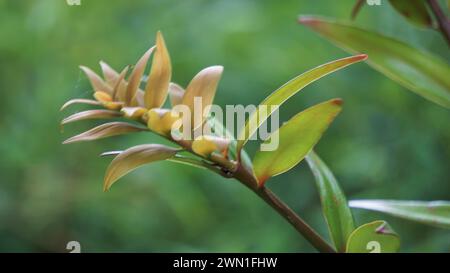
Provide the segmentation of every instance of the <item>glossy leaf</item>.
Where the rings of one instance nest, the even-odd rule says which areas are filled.
[[[344,24],[318,18],[305,16],[300,18],[300,23],[304,24],[344,49],[349,52],[362,52],[366,53],[370,56],[368,64],[388,77],[421,96],[442,106],[450,108],[450,67],[447,63],[428,53],[416,49],[402,42],[365,29],[358,28],[348,24]]]
[[[223,71],[223,66],[212,66],[202,70],[192,79],[187,88],[182,100],[182,104],[188,106],[191,111],[191,116],[192,130],[203,124],[203,121],[206,117],[208,113],[205,113],[204,109],[212,104],[216,91],[217,87]],[[201,98],[202,109],[194,109],[195,98]],[[195,111],[198,111],[199,115],[194,115]]]
[[[240,131],[237,147],[238,154],[248,140],[256,131],[269,117],[273,112],[287,100],[305,87],[319,79],[331,73],[355,63],[366,59],[367,55],[362,54],[333,61],[317,67],[306,72],[296,77],[285,84],[268,96],[265,100],[261,102],[257,109],[249,118],[246,122],[245,128]],[[260,109],[263,105],[268,107],[268,113],[264,115],[260,114]],[[251,126],[251,124],[255,124],[257,126]]]
[[[433,21],[428,11],[425,0],[389,0],[390,4],[401,14],[410,22],[418,26],[427,27],[432,27]]]
[[[347,239],[355,228],[352,214],[349,207],[344,193],[340,187],[338,182],[333,174],[326,164],[322,161],[314,151],[311,151],[306,158],[308,164],[315,178],[316,184],[320,197],[323,212],[332,239],[336,248],[340,252],[345,252]]]
[[[120,178],[138,167],[151,162],[163,160],[173,157],[180,149],[177,149],[157,144],[146,144],[142,145],[135,146],[122,152],[116,157],[113,160],[109,166],[106,172],[104,180],[104,191],[107,191],[112,185],[115,182]]]
[[[81,104],[96,105],[100,105],[102,104],[98,101],[89,99],[72,99],[64,103],[64,104],[60,109],[61,112],[69,106],[75,104]]]
[[[91,119],[104,119],[120,117],[122,113],[115,111],[101,109],[97,109],[95,110],[89,110],[81,112],[76,113],[64,119],[61,123],[61,125],[77,121]]]
[[[354,208],[358,208],[382,212],[390,215],[409,220],[443,228],[450,228],[450,202],[444,201],[434,201],[430,202],[418,201],[407,201],[385,200],[356,200],[350,201],[349,205]]]
[[[63,144],[67,144],[82,141],[89,141],[108,137],[130,133],[143,131],[148,129],[134,125],[130,123],[122,122],[112,122],[110,123],[103,124],[89,130],[78,135],[72,137],[64,141]]]
[[[379,220],[373,222],[362,225],[353,231],[350,236],[347,243],[347,253],[394,253],[399,251],[400,245],[400,239],[398,235],[394,232],[387,222]]]
[[[161,107],[164,103],[166,99],[172,72],[171,62],[168,50],[167,50],[162,33],[158,31],[156,41],[156,51],[154,55],[150,74],[147,83],[145,90],[145,94],[144,99],[146,108],[150,109],[153,108],[157,108]]]
[[[80,66],[80,69],[85,73],[89,80],[93,88],[94,92],[98,91],[102,91],[107,93],[110,94],[112,93],[112,88],[99,76],[93,71],[87,67],[85,66]]]
[[[139,88],[140,83],[143,75],[149,58],[154,49],[154,47],[152,47],[139,59],[130,75],[129,80],[126,91],[125,100],[125,102],[127,106],[132,105],[133,101],[135,98],[136,93]]]
[[[313,106],[299,113],[285,123],[277,130],[270,135],[275,137],[278,133],[279,141],[279,145],[274,151],[264,151],[258,150],[255,155],[253,162],[254,171],[260,186],[264,184],[266,180],[273,176],[283,173],[287,171],[299,163],[311,150],[319,140],[326,129],[340,111],[342,102],[340,99],[333,99]]]

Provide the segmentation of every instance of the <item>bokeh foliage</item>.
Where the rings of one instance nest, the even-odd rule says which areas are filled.
[[[81,0],[82,6],[68,6],[65,1],[51,0],[29,1],[0,0],[0,112],[0,251],[64,251],[67,241],[79,240],[83,251],[274,251],[289,252],[314,250],[284,220],[238,183],[204,171],[166,162],[149,165],[125,177],[108,194],[102,191],[103,173],[110,159],[97,157],[101,152],[151,142],[158,138],[148,134],[127,136],[62,147],[61,143],[66,137],[92,127],[95,121],[66,126],[61,135],[59,106],[70,97],[90,97],[89,83],[77,68],[80,63],[94,68],[102,58],[116,68],[133,63],[153,43],[156,30],[163,30],[173,63],[173,80],[184,85],[203,67],[220,64],[226,68],[216,96],[216,104],[257,104],[280,85],[296,75],[320,64],[348,55],[295,22],[298,14],[315,14],[344,19],[349,18],[354,1],[258,0],[125,1]],[[373,198],[430,200],[449,199],[450,112],[415,95],[363,64],[358,64],[315,83],[284,105],[280,115],[284,121],[306,107],[334,97],[344,98],[344,110],[324,136],[316,149],[334,172],[349,199]],[[386,4],[379,7],[364,7],[355,23],[400,39],[449,60],[449,50],[439,33],[415,28]],[[326,230],[312,176],[304,163],[287,174],[275,178],[267,184],[325,236]],[[447,230],[435,229],[371,212],[355,210],[357,220],[362,223],[383,218],[402,236],[402,251],[450,251],[450,235]],[[250,150],[257,147],[256,143],[249,143]]]

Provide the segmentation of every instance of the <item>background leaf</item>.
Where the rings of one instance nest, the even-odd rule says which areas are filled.
[[[426,6],[425,0],[389,0],[390,4],[401,14],[409,21],[414,24],[418,26],[427,27],[432,27],[433,21],[430,15]]]
[[[371,31],[352,26],[354,25],[338,23],[333,21],[320,19],[316,17],[304,16],[299,18],[299,22],[309,27],[345,50],[352,53],[359,52],[367,53],[370,57],[368,63],[372,67],[403,86],[427,99],[450,109],[450,68],[448,64],[431,54],[416,49],[402,42]]]
[[[400,239],[398,235],[394,232],[387,222],[379,220],[373,222],[362,225],[353,231],[348,240],[347,245],[347,253],[394,253],[399,251],[400,245]]]
[[[323,213],[325,217],[331,237],[336,247],[339,252],[345,252],[347,239],[355,228],[352,214],[348,206],[346,198],[331,170],[328,167],[319,157],[314,151],[311,151],[306,158],[308,164],[315,177],[316,185],[319,192]]]
[[[385,200],[353,200],[348,203],[351,207],[371,210],[383,212],[397,217],[435,226],[446,228],[450,228],[450,202],[444,201],[434,201],[430,202],[416,201],[407,201]]]
[[[121,153],[116,157],[114,159],[109,166],[106,172],[104,180],[104,190],[107,191],[111,187],[113,183],[126,174],[130,172],[140,166],[151,162],[164,160],[172,157],[180,150],[166,146],[157,144],[145,144],[141,145],[135,146],[126,150]]]
[[[240,133],[238,140],[237,149],[238,155],[243,146],[252,135],[277,108],[292,96],[302,90],[303,88],[317,80],[327,75],[352,64],[366,59],[367,55],[362,54],[333,61],[314,68],[296,77],[285,84],[276,90],[271,94],[262,102],[261,102],[256,111],[252,114],[246,122],[245,128]],[[268,114],[264,116],[258,114],[262,105],[267,106]],[[256,124],[256,128],[250,128],[250,124]]]
[[[357,0],[352,9],[351,16],[352,19],[354,20],[360,11],[363,6],[366,2],[366,0]]]
[[[271,134],[271,137],[278,133],[279,137],[279,147],[272,151],[264,151],[258,150],[253,160],[254,171],[260,186],[269,178],[287,171],[299,163],[314,146],[319,140],[323,133],[341,110],[342,101],[339,99],[334,99],[313,106],[299,113],[293,117],[287,122],[282,125],[279,129]]]

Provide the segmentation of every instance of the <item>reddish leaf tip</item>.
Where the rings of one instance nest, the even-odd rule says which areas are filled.
[[[332,100],[332,103],[338,106],[341,106],[343,104],[343,100],[339,98]]]
[[[313,16],[301,15],[300,17],[299,15],[298,22],[301,24],[309,26],[313,26],[321,22],[320,21],[320,20]]]
[[[368,59],[368,55],[366,54],[361,54],[353,56],[356,58],[354,59],[362,60],[366,60]]]
[[[258,177],[257,180],[257,186],[258,188],[262,188],[265,184],[265,183],[269,178],[269,176],[265,175],[264,176]]]

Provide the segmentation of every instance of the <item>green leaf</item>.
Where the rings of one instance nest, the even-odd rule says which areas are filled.
[[[430,202],[418,201],[406,201],[384,200],[354,200],[349,203],[351,207],[371,210],[383,212],[397,217],[434,226],[445,228],[450,228],[450,202],[446,201],[434,201]]]
[[[394,253],[399,251],[400,245],[400,239],[398,235],[394,232],[387,222],[380,220],[362,225],[353,231],[350,236],[347,243],[347,253]]]
[[[63,144],[67,144],[82,141],[88,141],[95,140],[112,136],[120,135],[135,132],[145,131],[148,129],[138,126],[134,125],[130,123],[122,122],[109,122],[111,123],[106,123],[98,126],[80,134],[72,137],[64,141]]]
[[[444,107],[450,108],[450,67],[448,64],[433,55],[418,50],[402,42],[382,35],[374,32],[359,28],[349,24],[344,24],[307,16],[301,16],[299,22],[309,27],[348,52],[362,52],[366,53],[370,56],[368,64],[388,77],[421,96]]]
[[[120,178],[138,167],[151,162],[164,160],[172,157],[180,150],[166,146],[157,144],[145,144],[132,147],[122,152],[113,159],[106,172],[104,180],[104,191],[107,191],[112,185],[115,182]]]
[[[390,4],[401,14],[409,21],[414,24],[418,26],[425,27],[432,27],[433,21],[428,11],[426,4],[424,0],[389,0]]]
[[[355,228],[352,214],[347,204],[347,200],[336,179],[331,171],[313,150],[307,155],[306,159],[309,166],[314,175],[316,183],[319,193],[323,212],[332,239],[336,248],[340,252],[345,252],[347,240]]]
[[[312,69],[294,78],[276,90],[263,101],[260,104],[254,113],[252,113],[246,123],[245,127],[240,131],[240,135],[238,139],[237,150],[238,155],[242,148],[248,140],[256,131],[269,117],[280,106],[292,96],[294,95],[310,84],[323,77],[338,70],[360,61],[365,60],[368,56],[363,54],[349,57],[333,61]],[[260,110],[261,106],[267,107],[267,114],[261,114]]]
[[[287,171],[296,165],[308,154],[337,115],[341,110],[342,101],[339,99],[334,99],[313,106],[297,114],[273,133],[265,143],[267,144],[272,137],[279,137],[278,147],[272,151],[264,151],[258,150],[253,160],[254,171],[260,187],[264,184],[266,180],[273,176],[283,173]]]

